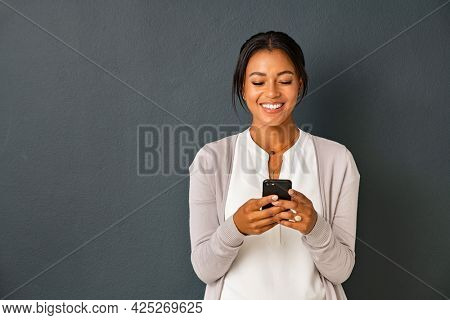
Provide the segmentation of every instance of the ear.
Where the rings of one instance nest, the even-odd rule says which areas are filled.
[[[300,87],[299,90],[298,95],[300,96],[302,94],[304,87],[303,81],[300,77],[299,82]]]

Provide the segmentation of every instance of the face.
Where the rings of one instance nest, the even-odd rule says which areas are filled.
[[[288,121],[292,121],[292,112],[295,107],[302,84],[298,74],[295,71],[294,65],[286,53],[280,49],[275,49],[271,51],[267,50],[260,50],[253,54],[249,61],[247,66],[243,88],[243,96],[252,115],[253,119],[253,125],[261,126],[265,125],[272,126],[278,126]]]

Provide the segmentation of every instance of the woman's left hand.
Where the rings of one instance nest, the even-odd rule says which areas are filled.
[[[278,219],[280,224],[291,228],[299,231],[305,235],[309,233],[313,228],[317,220],[317,213],[314,208],[312,202],[306,196],[299,192],[293,189],[289,189],[289,193],[291,197],[291,200],[279,200],[271,203],[275,206],[280,206],[285,208],[289,211],[284,211],[277,214],[274,217]],[[301,220],[299,221],[295,220],[295,216],[300,216]],[[292,212],[293,209],[296,213]],[[292,220],[292,222],[287,220]]]

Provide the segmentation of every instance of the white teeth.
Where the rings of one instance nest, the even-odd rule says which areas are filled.
[[[263,104],[261,105],[265,108],[272,109],[272,110],[280,108],[283,104]]]

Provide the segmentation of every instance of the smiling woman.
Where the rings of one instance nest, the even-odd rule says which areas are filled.
[[[246,75],[245,80],[242,86],[242,96],[254,118],[255,124],[275,124],[279,125],[281,120],[286,120],[291,114],[301,94],[301,90],[303,81],[297,74],[295,68],[288,55],[282,49],[275,49],[273,50],[261,50],[255,53],[249,60],[246,70]],[[277,117],[276,121],[272,116],[279,113],[284,113],[285,117]],[[278,70],[284,70],[280,72],[274,73]],[[262,70],[265,72],[257,71],[252,70]]]
[[[199,278],[206,283],[205,299],[347,299],[341,284],[350,276],[355,262],[356,215],[360,175],[352,155],[344,145],[313,135],[298,128],[293,117],[293,110],[306,94],[308,81],[303,54],[299,45],[285,33],[272,31],[257,34],[246,41],[241,49],[233,80],[233,106],[236,111],[236,97],[245,104],[252,117],[251,126],[242,132],[207,144],[200,149],[190,167],[189,209],[190,213],[191,259],[195,271]],[[262,184],[267,178],[291,181],[290,200],[280,199],[274,194],[262,197]]]
[[[290,37],[286,34],[281,32],[269,32],[256,34],[244,43],[241,48],[233,79],[232,96],[232,105],[236,111],[236,96],[243,106],[245,100],[243,92],[246,84],[256,86],[263,86],[269,84],[278,84],[273,81],[278,81],[280,85],[287,85],[289,89],[294,90],[293,94],[298,95],[297,103],[306,95],[308,88],[308,77],[305,68],[305,61],[303,53],[299,45]],[[268,75],[265,70],[272,72],[276,69],[283,69],[285,66],[285,70],[278,71],[275,75],[270,74]],[[276,61],[269,59],[268,55],[273,55]],[[274,62],[273,65],[267,65],[268,62]]]

